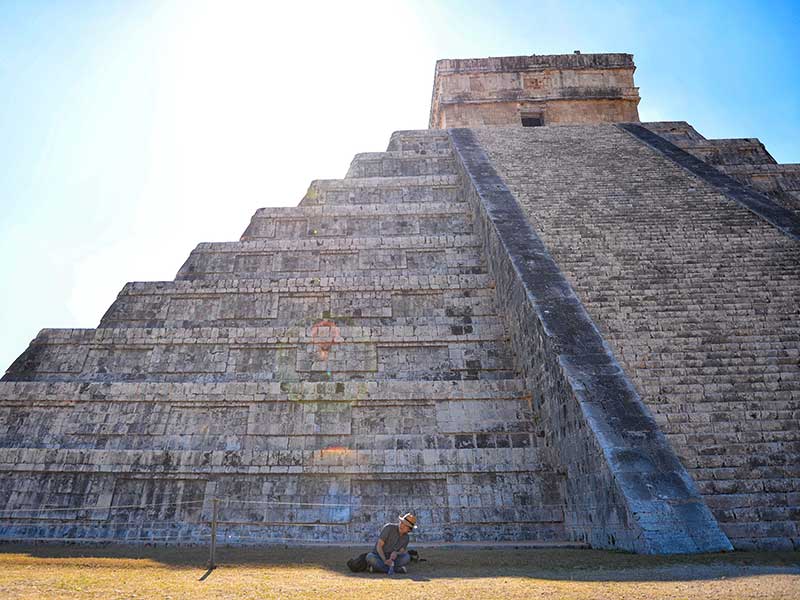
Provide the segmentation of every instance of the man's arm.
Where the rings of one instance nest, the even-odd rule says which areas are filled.
[[[379,538],[376,544],[376,549],[377,553],[384,562],[386,561],[386,557],[383,549],[385,542],[382,538]]]

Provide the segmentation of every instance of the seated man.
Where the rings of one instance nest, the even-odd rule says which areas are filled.
[[[409,540],[409,532],[416,528],[416,517],[410,513],[400,516],[397,524],[387,523],[382,529],[378,540],[373,551],[368,554],[366,558],[370,572],[397,573],[407,573],[405,565],[410,562],[411,558],[407,551]]]

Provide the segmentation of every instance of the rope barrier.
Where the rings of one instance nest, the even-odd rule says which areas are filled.
[[[88,527],[106,528],[110,526],[121,526],[126,525],[132,527],[140,528],[144,526],[177,527],[208,525],[211,521],[180,522],[165,519],[163,520],[133,521],[125,520],[98,520],[88,521],[81,519],[61,519],[57,521],[53,519],[38,519],[27,517],[26,518],[0,521],[0,527],[9,527],[25,525],[36,526],[43,526],[47,525],[56,526],[73,526],[76,524],[84,524]]]
[[[227,504],[231,502],[246,504],[254,504],[276,506],[297,506],[330,507],[367,508],[393,510],[399,510],[393,505],[378,504],[326,503],[292,502],[276,501],[264,501],[229,499],[220,499]],[[517,504],[513,505],[493,505],[488,508],[449,505],[427,507],[433,509],[450,509],[469,510],[467,509],[481,510],[501,508],[509,508],[520,509],[520,505]],[[567,508],[566,504],[562,503],[545,504],[527,505],[537,508]],[[570,503],[569,507],[578,506]],[[587,506],[597,507],[597,505],[582,505]]]
[[[144,509],[154,507],[165,508],[173,506],[198,505],[206,504],[206,500],[194,500],[190,501],[179,501],[168,503],[154,503],[123,505],[111,505],[104,507],[93,506],[44,508],[38,509],[12,509],[0,510],[0,520],[4,514],[70,512],[87,512],[106,511],[126,509]],[[229,507],[232,503],[237,504],[284,507],[321,507],[359,509],[397,510],[396,505],[355,503],[317,502],[263,501],[226,498],[218,499]],[[508,509],[519,510],[553,508],[567,509],[580,508],[593,509],[597,508],[598,504],[552,503],[546,504],[514,505],[493,505],[486,507],[463,505],[447,505],[426,507],[435,510],[485,510]]]
[[[194,504],[203,504],[205,500],[196,500],[192,501],[179,501],[171,503],[156,503],[129,505],[117,505],[105,507],[74,507],[70,508],[66,507],[44,508],[36,509],[12,509],[0,510],[0,515],[5,513],[28,512],[57,512],[80,511],[107,511],[111,509],[119,509],[142,508],[157,506],[161,507]]]
[[[123,543],[135,542],[150,543],[179,543],[181,544],[192,543],[196,540],[199,542],[206,542],[209,536],[201,536],[198,538],[187,539],[169,538],[115,538],[111,537],[101,538],[52,537],[18,537],[0,536],[0,542],[75,542],[96,543],[100,542]]]

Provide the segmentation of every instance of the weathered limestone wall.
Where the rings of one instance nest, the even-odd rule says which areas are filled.
[[[521,115],[540,115],[545,124],[638,121],[638,90],[633,83],[634,66],[632,56],[625,54],[573,54],[479,59],[443,60],[437,61],[429,126],[435,129],[505,125],[521,125]]]
[[[101,328],[94,330],[43,330],[8,371],[7,378],[18,381],[154,381],[173,382],[190,381],[207,382],[285,380],[344,380],[365,378],[434,380],[441,379],[494,379],[514,376],[504,342],[504,325],[497,316],[470,319],[470,324],[395,325],[362,327],[336,326],[237,328],[218,327],[141,329],[135,328]],[[443,319],[452,323],[460,319]],[[323,354],[319,349],[328,346]]]
[[[229,327],[258,327],[287,322],[302,327],[313,326],[320,316],[358,326],[377,325],[388,319],[399,325],[413,324],[417,309],[424,306],[430,317],[444,319],[448,317],[487,317],[495,314],[494,297],[491,280],[486,274],[463,275],[429,274],[409,278],[396,275],[347,277],[338,275],[322,278],[276,278],[267,283],[260,279],[165,282],[142,282],[127,284],[101,321],[101,327],[191,328],[200,326]]]
[[[413,508],[424,525],[417,540],[518,539],[562,539],[561,477],[541,463],[527,399],[518,380],[491,382],[413,382],[178,384],[0,383],[0,443],[0,537],[4,538],[202,542],[208,536],[213,497],[220,498],[220,534],[226,543],[342,541],[367,541],[404,506]]]
[[[489,126],[506,126],[521,123],[521,114],[542,114],[547,124],[619,122],[639,121],[636,101],[622,101],[610,99],[576,99],[567,101],[563,100],[519,101],[502,103],[497,102],[456,103],[441,108],[441,128],[452,128],[464,127],[477,128]]]
[[[550,251],[692,476],[735,547],[797,548],[800,544],[800,318],[800,244],[795,240],[619,128],[608,124],[526,129],[498,128],[476,130],[477,137]]]

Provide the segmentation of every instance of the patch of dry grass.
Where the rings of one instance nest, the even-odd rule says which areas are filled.
[[[66,600],[149,599],[160,598],[174,600],[300,598],[382,598],[402,594],[402,598],[589,599],[701,599],[705,600],[800,599],[800,553],[738,553],[723,555],[652,557],[588,550],[539,550],[421,549],[427,562],[412,564],[409,576],[351,574],[343,563],[358,550],[353,548],[309,548],[219,549],[218,561],[222,565],[204,579],[206,554],[201,548],[18,546],[0,546],[0,599],[62,599]]]

